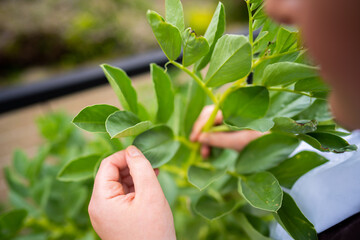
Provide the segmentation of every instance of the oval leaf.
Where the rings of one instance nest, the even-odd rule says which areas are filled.
[[[72,181],[80,181],[92,178],[93,177],[94,169],[96,166],[98,161],[101,156],[96,154],[86,156],[77,158],[68,162],[60,171],[58,174],[57,179],[61,181],[67,182]]]
[[[216,9],[214,13],[211,21],[204,35],[204,36],[207,40],[210,47],[209,51],[201,60],[196,63],[195,67],[196,71],[200,71],[202,69],[208,64],[210,60],[216,44],[219,38],[224,34],[226,25],[225,14],[225,10],[224,5],[220,2],[219,2]]]
[[[302,95],[288,92],[278,92],[271,96],[269,109],[266,115],[268,117],[289,117],[289,118],[293,117],[303,111],[307,108],[311,106],[314,101],[310,98],[307,96]],[[305,119],[311,120],[312,118],[302,118]]]
[[[277,166],[269,170],[277,179],[281,185],[285,187],[290,189],[297,180],[303,175],[312,169],[325,163],[328,161],[327,159],[314,152],[307,151],[303,151],[288,159],[281,163]]]
[[[119,110],[119,109],[113,106],[102,104],[98,105],[89,106],[80,111],[80,113],[74,118],[72,122],[77,126],[80,128],[90,132],[106,132],[105,122],[109,115]]]
[[[165,3],[166,17],[166,21],[171,24],[175,26],[181,31],[183,31],[185,27],[184,21],[184,17],[183,8],[182,4],[180,0],[166,0]]]
[[[316,78],[308,78],[300,80],[295,84],[295,89],[296,91],[315,92],[320,92],[329,91],[329,87],[318,77],[314,77]]]
[[[239,173],[251,173],[263,171],[275,166],[280,162],[284,161],[295,149],[299,145],[299,141],[294,137],[277,133],[270,133],[272,134],[265,135],[253,141],[244,148],[240,154],[237,161],[236,170]]]
[[[245,119],[238,117],[236,118],[230,118],[224,121],[224,125],[225,123],[230,129],[231,130],[236,131],[249,129],[262,132],[266,132],[270,130],[274,125],[274,122],[270,119],[266,118],[256,119],[255,120],[251,119]]]
[[[183,35],[184,46],[183,49],[183,65],[186,67],[191,65],[208,53],[210,48],[206,38],[205,38],[201,36],[197,37],[195,32],[190,29],[192,28],[187,28],[189,29],[186,29]]]
[[[294,239],[301,240],[314,240],[318,239],[316,231],[314,227],[310,221],[304,216],[290,195],[284,192],[282,206],[275,215],[275,218]]]
[[[132,111],[133,113],[137,114],[138,109],[137,94],[135,90],[131,84],[131,80],[123,70],[106,64],[101,65],[101,66],[109,82],[117,96],[123,108],[126,110]]]
[[[303,134],[298,135],[298,138],[304,141],[313,147],[323,152],[329,152],[340,153],[353,151],[357,150],[357,146],[355,145],[351,145],[345,140],[338,136],[334,134],[322,132],[315,132],[311,133]]]
[[[222,105],[222,112],[224,116],[225,121],[228,125],[232,125],[244,129],[250,126],[251,129],[256,128],[262,126],[263,122],[259,124],[254,123],[254,120],[263,117],[266,113],[268,109],[269,103],[269,94],[268,90],[264,87],[258,86],[248,87],[241,88],[233,92],[227,97]]]
[[[245,36],[233,35],[225,35],[220,38],[216,44],[214,51],[212,55],[211,62],[205,80],[207,86],[211,87],[215,87],[220,86],[226,83],[235,81],[246,76],[250,72],[252,63],[252,55],[251,48],[250,44],[248,40]]]
[[[296,121],[290,118],[284,117],[278,117],[274,119],[275,126],[270,130],[273,131],[277,131],[291,133],[296,134],[300,134],[312,132],[316,130],[317,128],[317,121],[315,120],[302,120]]]
[[[205,105],[206,101],[206,94],[202,88],[195,81],[191,81],[189,87],[187,95],[187,101],[184,112],[184,123],[183,123],[185,135],[187,136],[191,133],[194,122],[195,122],[202,110]]]
[[[294,83],[302,79],[312,78],[318,76],[317,68],[315,67],[303,64],[291,62],[282,62],[278,63],[275,63],[267,66],[264,71],[263,80],[264,85],[269,86],[286,85]]]
[[[11,211],[3,213],[0,216],[0,236],[4,239],[12,239],[12,238],[22,227],[24,222],[27,215],[27,211],[23,209],[16,209]]]
[[[157,98],[158,107],[157,112],[157,122],[164,123],[168,121],[172,114],[174,110],[174,93],[172,88],[172,84],[170,79],[163,69],[155,64],[150,65],[152,80],[154,84],[154,85]]]
[[[202,195],[198,200],[195,205],[194,209],[196,213],[205,218],[205,219],[212,220],[218,219],[230,213],[234,210],[236,209],[237,205],[235,201],[227,202],[220,202],[218,201],[214,198],[208,195]]]
[[[164,19],[157,13],[148,9],[147,15],[147,19],[159,44],[161,48],[169,60],[176,60],[179,56],[181,52],[181,43],[182,41],[181,34],[178,28],[164,21]]]
[[[130,112],[124,111],[117,111],[109,116],[106,121],[106,129],[109,134],[112,138],[117,138],[131,136],[135,136],[145,131],[151,127],[151,123],[152,122],[148,121],[141,122],[139,118],[134,114]]]
[[[272,212],[277,212],[281,206],[283,194],[283,192],[277,180],[271,173],[265,172],[261,172],[245,177],[239,178],[238,188],[239,192],[249,203],[251,205],[256,208]]]
[[[133,144],[142,151],[145,156],[150,162],[153,168],[157,168],[171,160],[175,154],[179,146],[178,142],[174,140],[173,132],[169,127],[161,125],[150,129],[137,136],[134,141]]]
[[[188,170],[188,181],[200,190],[200,191],[204,189],[210,185],[211,183],[215,181],[221,177],[226,173],[226,169],[218,169],[214,168],[214,169],[203,168],[196,166],[192,165]]]

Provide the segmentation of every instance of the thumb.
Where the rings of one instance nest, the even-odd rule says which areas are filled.
[[[135,193],[135,198],[140,198],[156,195],[163,195],[163,193],[159,182],[158,181],[156,174],[153,169],[150,163],[142,153],[141,151],[134,146],[129,146],[126,150],[126,161],[132,178],[134,183]]]

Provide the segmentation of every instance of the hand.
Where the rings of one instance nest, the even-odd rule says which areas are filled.
[[[263,133],[252,130],[245,130],[230,132],[202,132],[202,129],[208,120],[215,106],[212,105],[204,107],[204,108],[195,123],[193,127],[192,132],[190,136],[190,140],[194,142],[197,141],[202,144],[201,149],[201,155],[205,158],[209,157],[210,153],[210,146],[215,147],[226,148],[233,149],[237,151],[241,151],[248,143],[265,134]],[[223,118],[221,111],[219,111],[216,116],[214,124],[222,124]]]
[[[156,176],[157,170],[154,171],[150,163],[136,147],[130,146],[125,151],[121,151],[114,154],[103,160],[95,179],[93,192],[89,206],[89,213],[91,222],[95,230],[102,240],[114,240],[118,239],[125,240],[176,240],[172,213],[168,203],[164,195]]]

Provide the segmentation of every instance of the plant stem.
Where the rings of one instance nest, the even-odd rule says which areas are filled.
[[[284,88],[268,87],[267,89],[271,91],[289,92],[296,94],[305,95],[303,96],[313,97],[312,94],[311,94],[304,92],[293,90]]]
[[[192,150],[196,148],[196,143],[190,141],[184,137],[182,136],[175,136],[175,140],[183,144],[187,147]]]
[[[171,60],[170,62],[175,66],[185,72],[196,81],[199,85],[205,92],[210,98],[213,102],[215,104],[217,104],[218,100],[217,99],[211,90],[207,87],[206,86],[202,80],[194,73],[185,67],[181,64]]]
[[[252,26],[253,22],[253,18],[252,13],[250,7],[250,1],[248,0],[246,1],[245,1],[247,5],[249,20],[249,41],[251,45],[252,47],[253,45],[253,30]]]
[[[209,131],[213,126],[215,121],[216,116],[219,110],[221,105],[225,100],[228,96],[230,94],[241,87],[245,85],[243,84],[246,83],[246,80],[248,76],[250,73],[244,77],[238,80],[221,95],[220,100],[216,103],[212,112],[208,120],[204,126],[203,129],[204,133],[205,132]]]

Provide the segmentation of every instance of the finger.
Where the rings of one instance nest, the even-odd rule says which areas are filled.
[[[205,144],[216,147],[233,149],[239,151],[241,151],[248,143],[265,134],[260,132],[251,130],[242,130],[244,131],[230,132],[220,132],[206,133],[202,133],[199,138],[199,142],[203,144]]]
[[[135,199],[142,199],[151,196],[163,195],[161,187],[157,179],[155,172],[152,167],[150,163],[141,152],[135,146],[131,146],[126,149],[126,160],[134,183],[135,191],[136,196]]]
[[[201,154],[204,159],[207,159],[210,155],[210,147],[208,145],[204,144],[201,146]]]
[[[130,187],[134,185],[132,177],[129,175],[130,176],[126,176],[126,177],[121,179],[121,182],[129,187]]]
[[[214,106],[212,105],[210,106],[206,106],[203,110],[198,118],[194,124],[190,138],[191,141],[197,141],[200,134],[204,126],[210,117],[213,110],[214,110]],[[214,121],[214,124],[219,124],[222,122],[223,118],[221,111],[218,111]]]
[[[159,169],[157,168],[155,169],[154,170],[154,171],[157,177],[159,174]]]
[[[103,160],[100,166],[95,179],[94,186],[93,195],[104,198],[108,199],[113,198],[117,196],[126,194],[128,189],[124,187],[122,183],[120,182],[121,176],[120,174],[121,170],[125,169],[127,164],[125,157],[125,151],[120,151],[110,156]]]

